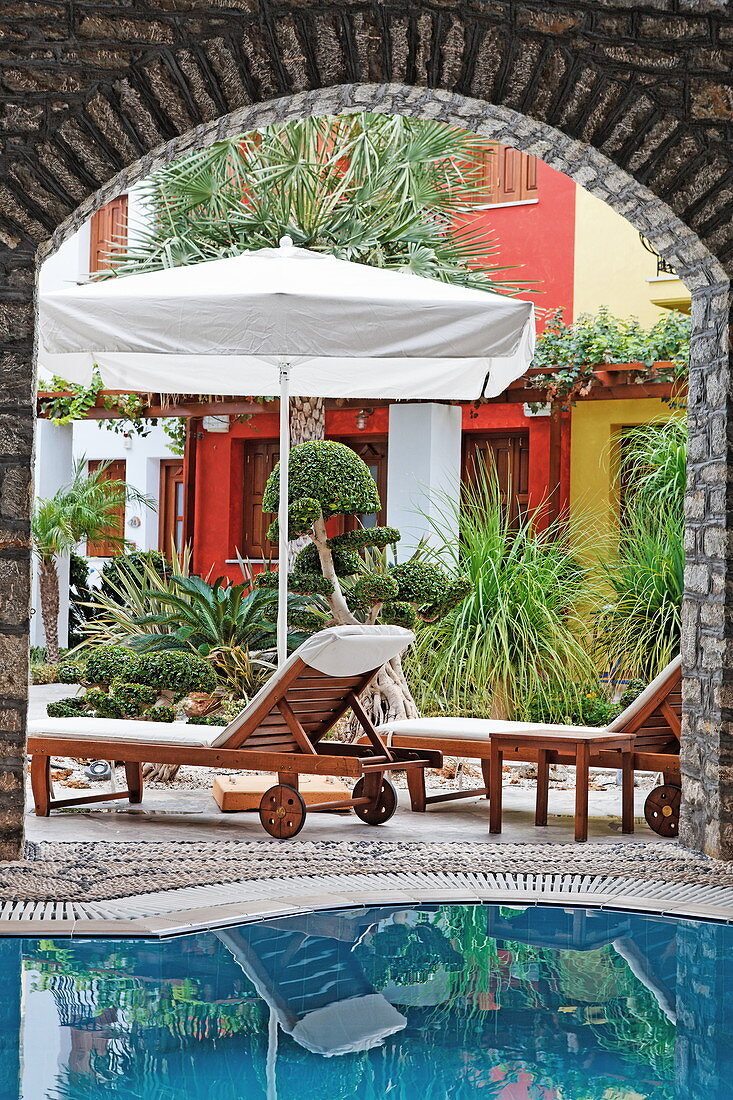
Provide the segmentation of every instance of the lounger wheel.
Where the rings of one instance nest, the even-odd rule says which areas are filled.
[[[645,801],[644,810],[645,818],[650,828],[659,835],[667,837],[678,836],[681,799],[681,787],[673,784],[663,784],[652,790]]]
[[[360,819],[371,825],[382,825],[391,819],[397,809],[398,801],[397,791],[392,782],[387,777],[383,776],[380,791],[375,801],[368,805],[355,806],[354,811]],[[353,798],[363,797],[365,777],[361,777],[357,782],[353,790]]]
[[[289,839],[297,835],[303,827],[306,817],[306,805],[300,793],[292,786],[281,784],[269,788],[264,794],[260,802],[259,813],[261,823],[266,832],[277,839]]]

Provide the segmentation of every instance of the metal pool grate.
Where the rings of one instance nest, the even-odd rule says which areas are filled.
[[[406,872],[356,875],[328,874],[294,879],[278,878],[181,888],[96,902],[52,902],[12,901],[0,903],[0,935],[53,933],[57,934],[122,936],[129,935],[165,936],[288,913],[349,906],[433,902],[494,902],[523,905],[543,903],[639,910],[643,912],[733,921],[733,888],[647,880],[626,876],[543,873],[468,872]]]

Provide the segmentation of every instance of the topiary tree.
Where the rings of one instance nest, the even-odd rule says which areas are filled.
[[[328,520],[337,516],[375,515],[382,507],[376,485],[364,461],[350,447],[334,441],[320,440],[297,444],[291,451],[289,469],[289,540],[307,535],[308,543],[297,553],[289,577],[289,589],[297,594],[325,596],[331,615],[300,617],[297,625],[309,631],[327,626],[379,622],[411,627],[419,621],[435,621],[461,602],[471,589],[467,579],[448,575],[435,564],[414,559],[402,565],[387,567],[383,552],[401,538],[398,529],[387,527],[369,527],[329,537],[325,526]],[[394,718],[416,717],[418,713],[403,671],[399,656],[382,668],[367,699],[363,700],[375,723]],[[268,512],[277,512],[279,501],[279,463],[267,483],[261,507]],[[261,573],[255,580],[257,587],[277,588],[277,571]],[[277,519],[269,527],[268,538],[278,539]]]

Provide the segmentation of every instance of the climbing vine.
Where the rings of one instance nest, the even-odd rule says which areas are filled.
[[[103,392],[103,384],[98,368],[94,367],[89,385],[71,382],[59,376],[53,376],[40,403],[42,413],[56,425],[64,425],[76,420],[84,419],[89,411],[96,406],[101,394],[102,407],[123,414],[120,418],[107,419],[100,421],[107,430],[120,434],[128,435],[133,434],[145,437],[157,423],[157,418],[148,418],[143,415],[146,405],[141,395],[136,393],[109,394]]]
[[[647,329],[635,318],[617,318],[603,307],[594,315],[582,314],[573,324],[564,324],[561,310],[550,315],[544,331],[538,338],[532,368],[541,368],[542,374],[532,376],[531,385],[546,389],[548,399],[570,402],[589,393],[594,383],[594,372],[601,364],[640,363],[647,369],[639,374],[639,381],[682,382],[686,377],[689,360],[690,318],[679,311],[670,311]],[[654,369],[654,363],[671,362],[670,368]]]

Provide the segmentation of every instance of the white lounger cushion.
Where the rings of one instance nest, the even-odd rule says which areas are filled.
[[[164,723],[148,721],[80,717],[76,718],[45,718],[28,722],[29,736],[57,737],[66,739],[98,741],[117,741],[133,744],[155,742],[173,746],[196,747],[209,747],[221,731],[221,727],[189,724],[184,722]]]
[[[326,1057],[366,1051],[382,1044],[386,1037],[406,1028],[407,1020],[380,992],[343,1000],[337,1001],[312,1011],[299,1020],[290,1033],[295,1041],[308,1050]]]
[[[586,731],[596,733],[603,732],[598,728],[498,720],[450,717],[438,717],[395,721],[378,726],[378,733],[387,736],[388,744],[391,739],[390,734],[402,737],[455,739],[473,741],[489,740],[492,733],[516,733],[569,732]]]
[[[656,693],[672,673],[676,672],[681,666],[681,659],[679,655],[665,667],[627,708],[606,727],[588,727],[469,718],[449,717],[410,719],[386,723],[377,728],[380,733],[387,736],[396,734],[401,737],[430,738],[453,738],[461,740],[479,740],[488,739],[492,733],[542,733],[583,731],[616,733],[623,732],[626,726]]]

